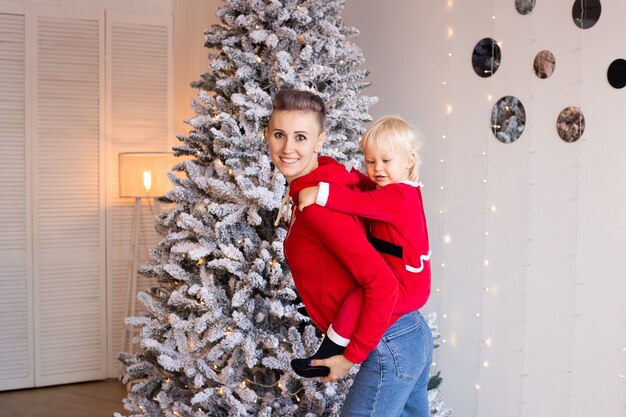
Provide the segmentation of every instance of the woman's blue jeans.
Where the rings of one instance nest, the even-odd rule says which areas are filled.
[[[430,417],[427,388],[432,357],[433,342],[431,332],[426,322],[420,313],[416,311],[402,316],[388,329],[380,342],[362,364],[349,391],[340,417]]]

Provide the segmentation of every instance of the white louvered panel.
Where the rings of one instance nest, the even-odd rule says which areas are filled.
[[[29,267],[27,235],[29,230],[27,225],[26,164],[26,61],[25,18],[24,14],[10,14],[0,13],[0,390],[23,388],[34,385],[32,292],[32,276]]]
[[[99,282],[101,273],[98,263],[69,266],[61,265],[55,267],[41,268],[40,273],[47,278],[40,285],[40,347],[41,351],[39,367],[43,376],[90,371],[99,371],[102,366],[101,350],[105,343],[105,335],[100,328],[101,319],[99,309],[92,308],[102,303],[101,287]]]
[[[0,14],[0,260],[3,260],[2,251],[7,250],[26,250],[26,170],[25,150],[26,146],[25,113],[25,20],[24,15]]]
[[[152,149],[167,142],[168,130],[168,26],[152,25],[144,25],[133,23],[111,22],[111,55],[111,121],[113,140],[116,145],[145,145]]]
[[[112,141],[110,160],[112,179],[109,197],[110,226],[108,243],[109,247],[109,273],[112,319],[110,332],[113,336],[112,345],[112,374],[119,374],[121,369],[116,358],[120,350],[124,330],[123,319],[128,296],[126,287],[131,275],[130,250],[134,199],[119,199],[118,156],[119,152],[167,151],[170,122],[169,96],[170,92],[171,16],[140,16],[121,13],[107,13],[108,50],[107,77],[110,87],[107,104],[109,137]],[[144,198],[141,209],[140,236],[140,262],[146,261],[148,249],[158,243],[159,238],[154,229],[153,211]],[[137,290],[145,289],[150,283],[139,276]],[[136,312],[142,311],[142,306],[137,301]]]
[[[0,271],[0,325],[1,338],[0,349],[0,390],[22,388],[34,385],[34,375],[32,341],[32,319],[30,309],[32,289],[28,282],[28,272],[26,266],[1,266]]]
[[[106,377],[106,315],[104,221],[101,178],[102,143],[101,132],[102,82],[102,19],[95,12],[90,16],[80,16],[80,11],[72,11],[68,18],[58,13],[37,17],[36,105],[34,150],[36,165],[34,172],[35,248],[36,355],[37,371],[36,382],[38,386]]]

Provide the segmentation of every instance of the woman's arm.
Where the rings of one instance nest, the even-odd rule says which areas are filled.
[[[362,225],[356,217],[314,205],[305,210],[300,216],[303,225],[316,235],[322,243],[340,262],[363,289],[364,295],[362,308],[357,326],[344,353],[345,358],[354,363],[361,363],[377,345],[388,326],[398,293],[398,283],[389,267],[382,258],[368,242]]]

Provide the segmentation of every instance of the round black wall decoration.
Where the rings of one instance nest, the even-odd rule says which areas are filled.
[[[572,17],[575,24],[582,29],[587,29],[593,27],[598,21],[600,17],[602,8],[600,0],[576,0],[572,8]]]
[[[529,13],[534,9],[535,5],[535,0],[515,0],[515,7],[518,12],[523,15],[525,15]]]
[[[472,65],[474,70],[477,75],[484,78],[492,76],[496,72],[499,67],[501,59],[501,51],[499,46],[493,38],[483,38],[475,45],[472,55]]]
[[[626,86],[626,60],[622,59],[615,59],[610,65],[607,71],[607,78],[611,86],[617,89],[620,89]]]

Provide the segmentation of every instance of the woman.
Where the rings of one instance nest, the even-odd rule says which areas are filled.
[[[357,326],[348,345],[343,353],[323,360],[312,360],[311,367],[327,366],[331,371],[321,380],[325,382],[334,381],[346,375],[355,363],[362,363],[342,410],[342,417],[362,415],[391,417],[396,416],[428,416],[428,402],[425,388],[432,354],[432,341],[430,331],[418,312],[395,317],[392,313],[398,292],[398,283],[388,266],[367,241],[362,223],[357,217],[313,205],[303,212],[297,210],[298,193],[301,189],[324,182],[350,187],[356,186],[360,178],[329,157],[317,157],[327,136],[324,131],[325,107],[320,97],[308,91],[282,90],[275,95],[272,114],[266,132],[272,161],[289,182],[289,194],[294,203],[288,235],[284,242],[285,255],[293,276],[296,287],[314,324],[321,329],[328,328],[346,296],[359,287],[363,289],[363,302]]]

